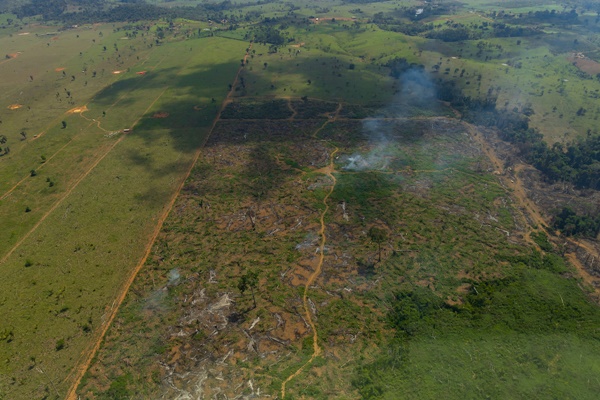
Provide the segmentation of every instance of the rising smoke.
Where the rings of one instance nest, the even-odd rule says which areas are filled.
[[[375,117],[363,120],[363,132],[370,142],[371,150],[366,154],[357,153],[347,157],[346,164],[343,169],[352,171],[373,170],[384,170],[388,168],[394,144],[394,133],[401,121],[396,124],[391,124],[385,119],[401,119],[424,113],[430,113],[436,110],[437,104],[436,87],[429,77],[421,68],[411,68],[400,75],[398,79],[401,88],[395,95],[391,103],[380,110]]]

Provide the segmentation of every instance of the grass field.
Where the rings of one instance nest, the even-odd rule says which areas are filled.
[[[23,116],[7,120],[9,129],[31,120],[26,141],[18,142],[15,134],[11,135],[11,152],[1,163],[3,183],[1,244],[3,281],[3,329],[10,334],[10,340],[3,342],[0,350],[3,359],[11,359],[3,368],[2,390],[8,397],[19,398],[27,393],[63,396],[70,381],[64,379],[70,374],[109,310],[123,283],[141,257],[159,217],[192,163],[209,130],[217,110],[238,67],[237,60],[244,52],[244,43],[218,38],[175,43],[131,54],[131,63],[114,65],[130,72],[112,74],[113,68],[103,65],[104,75],[98,69],[96,92],[89,98],[90,87],[69,85],[71,92],[82,91],[81,97],[74,98],[77,106],[86,106],[89,111],[57,115],[53,89],[32,89],[17,99],[26,105],[31,104],[31,110],[18,109]],[[58,64],[58,59],[46,67],[49,72],[31,72],[40,85],[56,86],[61,74],[54,71],[55,65],[70,66],[69,61]],[[29,50],[13,60],[21,71],[28,65],[39,68],[36,58],[28,58]],[[55,42],[77,41],[76,32],[70,32]],[[156,112],[168,112],[167,118],[152,118]],[[4,102],[15,102],[8,90]],[[34,140],[33,132],[47,130]],[[35,120],[24,113],[37,111]],[[1,68],[17,68],[6,62]],[[146,75],[136,75],[138,70],[147,70]],[[132,133],[122,133],[123,128],[132,128]],[[28,374],[33,368],[44,373]],[[61,128],[61,119],[67,123],[66,129]],[[71,63],[80,64],[77,56]],[[47,98],[36,98],[47,92]]]

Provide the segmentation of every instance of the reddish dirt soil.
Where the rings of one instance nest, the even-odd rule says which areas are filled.
[[[583,58],[579,57],[575,54],[574,54],[567,58],[570,62],[582,71],[587,73],[591,75],[595,75],[600,73],[600,63],[588,58]]]

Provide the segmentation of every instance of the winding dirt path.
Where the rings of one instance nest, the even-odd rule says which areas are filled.
[[[287,99],[287,104],[288,108],[292,113],[292,115],[286,120],[291,121],[295,120],[295,119],[297,115],[298,114],[296,109],[293,107],[292,103],[292,99],[293,98],[289,97]]]
[[[108,330],[138,273],[145,264],[151,252],[153,246],[158,236],[178,197],[193,169],[207,141],[212,134],[217,124],[226,105],[230,103],[241,72],[243,68],[241,65],[236,74],[232,88],[227,94],[218,112],[204,141],[196,150],[192,161],[187,171],[163,212],[159,219],[145,248],[144,255],[138,263],[127,279],[112,306],[109,315],[89,349],[82,354],[83,361],[79,363],[74,372],[73,383],[66,397],[67,400],[77,400],[77,391],[82,379],[89,368],[93,359],[98,351]],[[162,95],[163,91],[161,94],[136,121],[132,126],[132,129]],[[245,64],[253,44],[251,43],[244,57],[244,64]],[[119,140],[121,140],[126,136],[122,136]]]
[[[321,273],[324,260],[324,250],[327,238],[325,232],[326,227],[324,219],[329,209],[328,199],[333,192],[335,188],[337,181],[333,173],[335,171],[334,164],[334,157],[338,150],[337,146],[330,156],[330,162],[328,166],[317,171],[326,175],[333,181],[329,191],[322,201],[325,207],[320,217],[320,229],[318,233],[321,238],[320,244],[319,259],[318,263],[314,271],[308,279],[305,285],[303,295],[303,304],[306,320],[312,329],[313,335],[313,353],[308,361],[292,374],[282,383],[281,390],[281,398],[284,399],[285,397],[286,384],[296,377],[323,352],[318,342],[318,332],[312,317],[308,302],[308,291],[316,279]]]
[[[329,191],[323,199],[322,202],[325,207],[320,216],[320,228],[318,232],[321,239],[320,244],[319,259],[314,271],[309,277],[304,287],[303,298],[303,304],[306,320],[310,327],[313,333],[313,353],[309,360],[282,382],[281,391],[281,399],[285,398],[286,385],[293,379],[302,373],[302,371],[314,361],[322,352],[318,342],[318,331],[312,317],[308,302],[308,292],[310,288],[321,273],[324,260],[324,250],[327,238],[325,232],[326,228],[325,217],[329,209],[328,200],[335,188],[337,181],[332,172],[335,172],[334,157],[339,150],[336,146],[330,156],[329,164],[325,167],[315,171],[326,175],[333,181]],[[339,114],[342,108],[342,104],[340,102],[332,119],[326,121],[313,133],[312,137],[317,138],[318,134],[330,123],[336,121]]]

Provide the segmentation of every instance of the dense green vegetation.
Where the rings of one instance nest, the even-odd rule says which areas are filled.
[[[566,207],[555,214],[553,221],[553,227],[568,235],[576,235],[594,238],[600,234],[600,215],[590,216],[581,216],[576,214],[572,209]]]
[[[364,398],[393,398],[393,393],[406,393],[408,398],[432,398],[443,394],[447,398],[461,397],[465,392],[474,393],[466,398],[478,398],[482,396],[518,398],[564,396],[593,399],[599,383],[590,383],[589,378],[598,372],[598,365],[593,361],[580,359],[580,351],[598,349],[598,328],[594,321],[600,317],[598,308],[577,291],[575,282],[565,282],[555,274],[566,269],[559,257],[553,257],[553,261],[544,261],[542,265],[551,264],[551,271],[534,269],[522,263],[514,264],[504,278],[473,285],[461,306],[449,306],[427,288],[416,288],[393,293],[390,302],[389,323],[397,330],[399,337],[376,362],[364,365],[353,382]],[[581,361],[589,370],[579,369],[575,374],[571,368]],[[462,372],[463,367],[472,372],[470,376]]]

